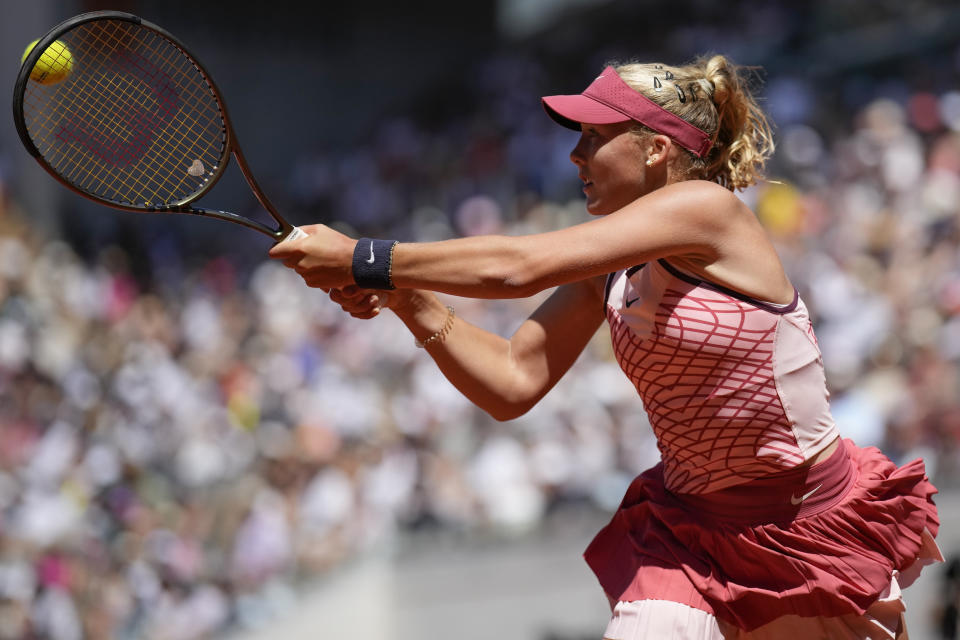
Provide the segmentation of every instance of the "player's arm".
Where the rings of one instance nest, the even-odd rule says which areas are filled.
[[[560,286],[508,339],[482,329],[457,316],[442,337],[429,343],[426,348],[448,380],[470,400],[498,420],[509,420],[524,414],[548,392],[573,364],[602,322],[602,278]],[[450,317],[447,307],[432,293],[425,291],[400,291],[389,293],[395,300],[388,305],[418,340],[423,341],[441,330]],[[371,296],[387,297],[383,294],[362,293],[356,300],[340,292],[331,292],[331,296],[358,317],[373,316]]]
[[[476,297],[524,297],[547,288],[585,277],[597,276],[669,256],[685,256],[699,263],[713,263],[723,256],[729,246],[732,224],[738,217],[732,209],[747,209],[733,194],[717,184],[700,181],[687,181],[664,187],[642,197],[616,212],[556,231],[520,236],[477,236],[432,243],[400,244],[396,247],[392,276],[396,286],[425,288],[446,293]]]
[[[716,184],[700,181],[688,181],[663,187],[606,216],[560,230],[522,236],[479,236],[426,243],[400,243],[393,251],[391,277],[397,287],[429,290],[473,298],[508,298],[529,296],[539,291],[668,256],[684,256],[708,265],[723,257],[733,234],[733,222],[751,213],[733,194]],[[313,287],[340,288],[353,282],[352,258],[358,242],[321,225],[303,227],[311,237],[277,244],[269,254],[295,270]]]

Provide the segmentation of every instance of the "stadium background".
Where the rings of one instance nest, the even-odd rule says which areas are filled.
[[[355,322],[266,259],[262,237],[218,222],[151,217],[97,210],[53,183],[21,149],[8,116],[0,118],[0,638],[284,638],[581,640],[601,637],[607,606],[578,554],[615,505],[628,479],[658,458],[642,409],[613,362],[602,331],[566,379],[529,416],[498,424],[464,403],[391,317]],[[677,63],[711,50],[763,68],[765,105],[776,123],[779,146],[768,183],[743,194],[770,230],[816,321],[841,430],[901,461],[922,455],[941,491],[942,548],[951,559],[960,551],[960,259],[960,7],[950,2],[509,0],[494,2],[238,2],[0,0],[0,86],[11,88],[25,43],[72,14],[99,8],[126,9],[167,28],[194,49],[224,91],[241,142],[262,185],[293,222],[333,221],[356,233],[412,240],[491,232],[530,233],[583,219],[578,182],[567,156],[576,138],[542,116],[540,94],[579,91],[606,60],[634,57]],[[936,567],[907,593],[913,639],[954,637],[958,568]],[[495,303],[454,300],[459,315],[507,334],[538,301]],[[257,214],[241,178],[231,173],[207,201],[215,206]]]

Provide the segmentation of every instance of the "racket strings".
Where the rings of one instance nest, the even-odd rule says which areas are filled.
[[[125,140],[125,144],[115,151],[119,152],[119,158],[106,158],[114,164],[129,164],[134,158],[143,157],[145,161],[145,168],[150,172],[141,176],[149,179],[146,185],[142,180],[138,183],[145,188],[156,187],[157,177],[165,174],[165,168],[145,155],[145,149],[149,143],[151,132],[171,116],[178,106],[178,100],[170,89],[169,76],[153,68],[150,62],[129,49],[114,51],[113,60],[124,72],[143,75],[148,82],[152,81],[154,95],[139,95],[130,89],[143,89],[133,84],[116,83],[116,78],[125,78],[124,74],[111,77],[109,90],[121,91],[125,100],[119,104],[135,105],[140,101],[153,99],[149,111],[137,110],[119,115],[127,118],[126,126],[133,129],[128,135],[114,140],[121,139]],[[154,193],[154,201],[163,201],[163,195]],[[143,30],[147,36],[157,38],[151,32]],[[118,133],[114,125],[110,133]],[[118,123],[116,118],[112,124]]]
[[[226,152],[226,125],[214,89],[190,57],[165,36],[138,24],[121,20],[98,20],[82,23],[58,38],[72,52],[72,71],[62,83],[48,85],[28,81],[23,102],[24,119],[32,141],[50,167],[71,184],[97,198],[130,206],[147,207],[180,202],[199,192],[222,163]]]

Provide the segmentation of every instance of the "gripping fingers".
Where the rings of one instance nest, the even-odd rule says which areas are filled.
[[[375,293],[360,290],[355,287],[349,287],[342,290],[334,289],[330,291],[331,300],[340,305],[344,311],[355,317],[364,319],[371,318],[379,314],[381,303],[380,297]]]
[[[349,311],[354,318],[367,319],[374,317],[379,314],[380,310],[379,300],[376,295],[369,295],[360,299],[354,307]]]

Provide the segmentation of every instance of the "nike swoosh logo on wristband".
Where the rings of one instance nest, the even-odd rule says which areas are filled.
[[[375,262],[374,249],[374,244],[371,240],[370,247],[370,257],[365,261],[369,264],[373,264]]]

